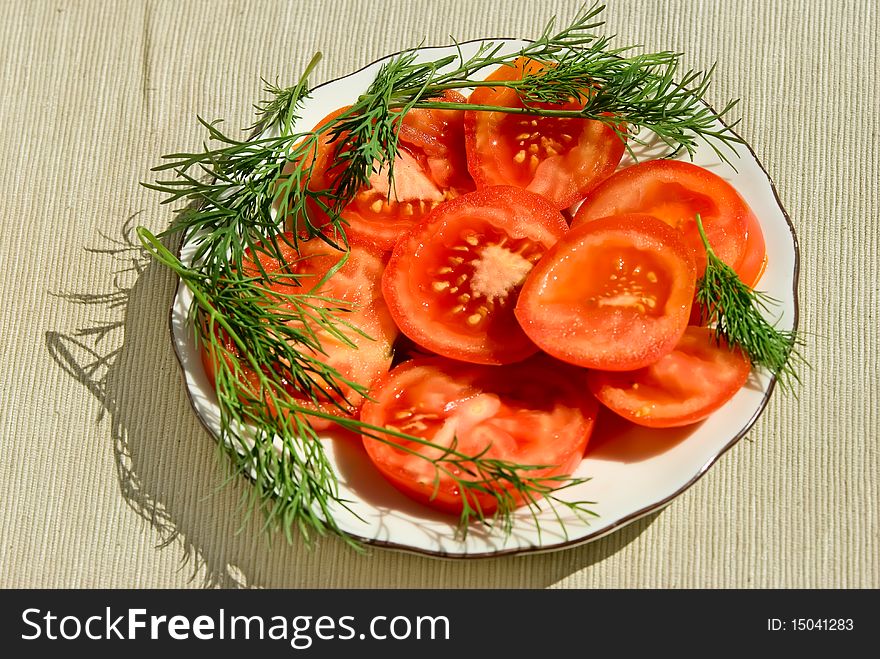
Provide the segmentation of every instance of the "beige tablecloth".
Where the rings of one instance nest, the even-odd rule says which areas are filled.
[[[238,481],[220,489],[225,473],[214,444],[190,410],[167,332],[167,311],[175,283],[168,271],[145,263],[131,246],[133,225],[162,229],[172,217],[157,195],[139,186],[163,153],[200,146],[195,116],[226,117],[232,127],[247,125],[261,89],[260,76],[291,83],[317,48],[325,53],[316,81],[329,80],[403,47],[487,36],[536,36],[552,11],[569,18],[579,2],[453,0],[127,1],[3,0],[0,4],[0,147],[0,296],[0,587],[198,587],[203,585],[305,587],[879,587],[878,506],[878,186],[878,9],[875,0],[701,1],[609,0],[606,29],[622,42],[685,51],[688,66],[718,65],[710,101],[741,97],[742,132],[772,175],[798,232],[801,249],[801,323],[811,364],[796,395],[777,392],[751,433],[669,508],[592,544],[546,555],[453,562],[378,550],[360,556],[335,539],[323,539],[314,550],[265,537],[237,505],[249,486]]]

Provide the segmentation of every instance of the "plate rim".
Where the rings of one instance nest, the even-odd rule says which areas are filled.
[[[392,541],[366,537],[346,531],[345,535],[364,545],[405,553],[452,561],[493,558],[517,555],[543,554],[568,549],[592,542],[615,532],[645,516],[662,510],[696,483],[735,445],[746,435],[764,412],[775,389],[778,378],[771,374],[770,380],[759,406],[741,429],[723,446],[681,487],[664,498],[616,520],[608,526],[582,536],[549,545],[516,547],[484,552],[451,552],[421,548]],[[770,186],[774,200],[785,220],[792,238],[794,261],[792,274],[793,310],[792,332],[797,332],[800,318],[798,290],[800,277],[800,246],[795,227],[787,210],[783,204],[774,181],[752,146],[720,117],[719,120],[726,129],[738,138],[754,159]],[[217,443],[222,441],[200,412],[186,380],[186,371],[174,329],[174,309],[184,283],[178,276],[168,313],[167,327],[186,397],[198,421]],[[518,42],[529,43],[535,40],[509,37],[488,37],[461,41],[454,44],[425,46],[402,49],[376,59],[353,71],[310,88],[313,91],[356,75],[382,62],[409,52],[448,49],[467,44],[491,42]],[[179,258],[187,237],[182,234],[173,253]],[[261,131],[259,126],[247,139],[253,139]],[[708,102],[702,101],[716,116],[717,112]]]

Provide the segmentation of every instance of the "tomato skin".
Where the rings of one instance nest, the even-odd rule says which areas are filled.
[[[633,370],[650,364],[674,348],[686,328],[695,290],[696,274],[691,251],[681,240],[679,232],[653,216],[633,214],[610,217],[582,224],[568,233],[546,253],[526,279],[521,291],[515,312],[523,330],[542,350],[559,359],[582,366],[606,370]]]
[[[392,370],[372,389],[360,415],[363,422],[417,436],[434,443],[438,448],[383,435],[389,440],[436,459],[447,449],[455,437],[456,450],[467,455],[476,455],[485,451],[484,457],[531,465],[548,465],[547,469],[524,472],[529,477],[548,477],[571,473],[581,461],[597,415],[598,405],[586,386],[584,371],[555,361],[545,356],[538,356],[520,363],[497,367],[470,365],[443,358],[419,358],[405,362]],[[411,455],[376,438],[364,435],[363,442],[369,457],[384,476],[400,491],[417,501],[447,513],[460,514],[463,507],[462,495],[451,477],[436,470],[428,460]],[[489,515],[497,508],[496,500],[491,494],[471,492],[470,504]],[[457,474],[458,478],[473,480],[463,469]],[[435,475],[440,478],[435,488]]]
[[[466,111],[464,120],[468,168],[479,188],[495,185],[514,185],[543,196],[558,209],[564,209],[583,199],[590,190],[602,180],[613,173],[625,152],[625,144],[613,129],[598,121],[585,119],[560,119],[482,111]],[[505,87],[478,87],[467,101],[473,104],[525,108],[516,91]],[[549,66],[526,58],[519,58],[509,65],[504,65],[491,74],[486,80],[514,80],[522,78],[524,74],[537,72]],[[562,105],[541,104],[545,108],[576,109],[583,107],[582,102],[572,102]]]
[[[394,166],[394,187],[390,188],[387,170],[375,172],[370,176],[370,180],[340,212],[350,242],[368,244],[383,252],[389,251],[403,232],[423,218],[440,203],[475,189],[475,185],[468,172],[464,149],[463,111],[418,108],[408,112],[400,123],[398,153]],[[337,164],[337,141],[331,142],[329,134],[325,134],[320,140],[308,189],[316,192],[334,188],[342,170]],[[316,226],[330,225],[330,218],[318,204],[311,200],[308,204],[310,222]],[[466,99],[457,92],[448,89],[439,100],[451,103],[463,103]],[[332,121],[350,108],[345,107],[331,113],[319,123],[318,128]],[[343,147],[348,136],[342,135]],[[340,237],[330,234],[335,241]]]
[[[619,415],[638,425],[660,428],[684,426],[703,420],[733,397],[747,381],[751,366],[747,357],[738,349],[731,350],[724,341],[718,342],[713,331],[705,327],[689,326],[674,350],[650,365],[638,370],[627,372],[590,371],[587,377],[590,389],[600,402]]]
[[[504,364],[521,360],[536,352],[537,348],[522,331],[513,315],[513,308],[522,280],[540,256],[568,230],[565,218],[541,197],[512,186],[496,186],[464,195],[439,206],[426,218],[403,236],[395,247],[383,276],[382,290],[392,316],[404,334],[424,348],[439,355],[473,363]]]
[[[742,281],[751,288],[755,288],[762,277],[768,263],[765,240],[758,220],[754,213],[750,211],[747,221],[747,237],[744,255],[736,270]]]
[[[368,339],[352,328],[338,327],[355,347],[350,346],[316,325],[311,327],[317,336],[322,351],[313,350],[302,344],[299,349],[336,369],[343,378],[368,387],[391,367],[392,347],[398,332],[381,295],[380,280],[384,264],[383,257],[373,249],[360,245],[352,245],[346,262],[325,282],[320,282],[328,271],[337,265],[344,254],[316,238],[293,245],[293,234],[287,233],[278,237],[277,242],[281,257],[280,261],[261,247],[248,251],[242,266],[242,275],[249,277],[262,278],[260,267],[271,276],[284,272],[299,276],[299,282],[276,279],[265,282],[268,288],[280,295],[276,298],[268,294],[267,303],[276,305],[282,311],[291,305],[280,296],[311,293],[332,298],[334,302],[310,300],[309,304],[325,307],[344,307],[336,313],[341,319],[367,334]],[[315,373],[317,401],[313,400],[294,382],[286,378],[287,369],[280,364],[264,365],[266,372],[273,369],[289,394],[303,406],[339,416],[355,417],[364,399],[351,387],[342,383],[344,398]],[[248,363],[240,362],[243,399],[259,400],[259,376]],[[215,386],[214,357],[203,344],[201,357],[210,381]],[[309,416],[309,423],[317,430],[329,428],[333,422]],[[219,333],[225,347],[234,357],[241,353],[228,337]],[[268,400],[264,403],[275,413],[272,405]]]
[[[655,216],[683,232],[686,242],[692,249],[696,263],[698,278],[704,272],[706,264],[705,250],[696,225],[695,215],[699,213],[710,244],[718,257],[733,268],[745,283],[751,284],[759,273],[753,261],[762,262],[764,247],[760,226],[747,204],[729,183],[709,170],[687,162],[675,160],[653,160],[639,163],[618,171],[595,188],[587,197],[575,215],[571,227],[603,217],[627,213],[645,213]]]

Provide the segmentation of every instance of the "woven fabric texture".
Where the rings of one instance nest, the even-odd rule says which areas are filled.
[[[777,391],[751,432],[672,505],[599,541],[555,553],[474,561],[445,561],[379,550],[360,555],[333,538],[320,540],[313,550],[261,534],[259,520],[246,517],[238,505],[249,485],[236,481],[220,489],[225,473],[214,444],[189,407],[166,325],[175,282],[167,271],[145,262],[132,246],[138,223],[159,231],[172,219],[156,194],[140,186],[163,153],[199,148],[202,137],[194,116],[225,117],[230,126],[247,126],[264,78],[292,82],[316,49],[325,53],[315,81],[330,80],[404,47],[491,36],[534,37],[553,12],[565,20],[580,2],[454,0],[126,1],[1,0],[0,5],[0,150],[0,337],[0,586],[7,587],[830,587],[880,587],[878,417],[878,243],[880,236],[878,13],[875,0],[784,0],[612,0],[606,10],[607,30],[624,43],[684,51],[686,65],[704,68],[718,61],[710,101],[742,98],[740,130],[770,173],[797,230],[801,251],[800,303],[805,357],[812,365],[794,395]]]

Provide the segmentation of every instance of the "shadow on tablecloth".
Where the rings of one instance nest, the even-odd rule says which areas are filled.
[[[47,331],[45,343],[54,361],[103,405],[96,427],[109,420],[120,495],[152,527],[139,551],[172,551],[180,555],[181,569],[190,585],[227,587],[454,588],[537,588],[549,586],[622,550],[651,524],[657,512],[592,543],[553,553],[472,560],[441,560],[373,548],[361,555],[336,538],[321,538],[312,549],[297,537],[290,545],[279,533],[269,537],[261,528],[262,519],[247,513],[248,483],[241,477],[229,480],[215,441],[200,424],[191,409],[169,336],[168,313],[177,282],[168,271],[143,256],[133,230],[137,219],[134,215],[124,225],[121,238],[101,237],[102,246],[87,251],[98,267],[106,267],[109,292],[62,294],[71,303],[89,307],[93,323],[71,332]],[[155,582],[143,577],[149,585],[180,586],[180,578],[170,575]],[[120,587],[144,585],[140,582],[112,584]]]

